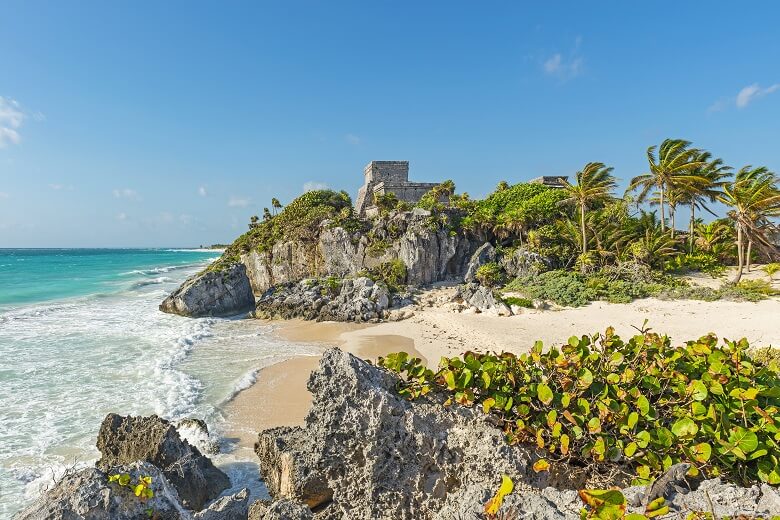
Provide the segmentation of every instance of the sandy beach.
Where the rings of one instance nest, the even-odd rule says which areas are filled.
[[[521,314],[509,317],[453,312],[447,303],[453,294],[454,287],[444,284],[424,292],[411,318],[402,321],[365,325],[327,322],[323,323],[296,321],[278,322],[276,331],[284,340],[320,344],[323,350],[334,345],[366,359],[374,359],[392,352],[405,351],[426,361],[431,367],[435,367],[442,356],[453,356],[467,350],[525,352],[539,339],[547,346],[565,343],[570,336],[600,332],[610,325],[623,337],[634,335],[644,322],[655,331],[669,335],[673,342],[681,342],[713,332],[719,336],[731,339],[747,338],[752,346],[780,346],[780,299],[773,298],[755,303],[722,301],[708,302],[685,300],[667,301],[649,298],[622,305],[596,301],[584,307],[555,310],[524,310]],[[258,431],[270,427],[301,424],[312,399],[305,387],[309,374],[317,365],[318,356],[293,358],[262,369],[254,385],[237,396],[227,407],[226,416],[241,449],[251,449]]]

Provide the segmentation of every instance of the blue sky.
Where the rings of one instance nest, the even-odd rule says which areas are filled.
[[[646,170],[645,148],[667,137],[687,138],[733,165],[759,164],[780,170],[780,39],[776,38],[780,4],[763,0],[743,5],[732,2],[458,2],[383,1],[259,2],[119,2],[4,0],[0,20],[0,247],[187,246],[232,240],[274,195],[287,202],[308,187],[325,185],[355,194],[362,180],[362,168],[369,160],[410,160],[412,180],[432,181],[450,178],[473,196],[485,195],[501,180],[518,182],[538,175],[569,175],[590,161],[607,162],[624,181]]]

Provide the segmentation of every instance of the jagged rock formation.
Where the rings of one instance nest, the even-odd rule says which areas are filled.
[[[237,493],[232,495],[222,497],[216,500],[206,509],[199,512],[194,515],[194,520],[247,520],[249,508],[249,493],[247,489],[243,489]]]
[[[396,377],[336,348],[324,354],[319,369],[312,374],[308,385],[315,398],[304,427],[270,429],[260,433],[255,449],[260,459],[261,472],[271,495],[277,500],[287,499],[306,502],[318,520],[403,519],[483,519],[483,506],[495,492],[504,473],[515,481],[515,491],[506,497],[501,510],[534,519],[578,519],[582,503],[575,490],[584,486],[588,477],[581,468],[552,466],[549,472],[535,473],[530,466],[544,454],[529,446],[507,446],[502,433],[480,411],[459,406],[442,407],[436,396],[409,402],[396,395]],[[666,497],[673,514],[690,511],[710,511],[707,500],[711,500],[717,516],[745,514],[770,516],[780,514],[780,496],[772,486],[740,487],[715,480],[703,481],[695,491],[673,491]],[[647,488],[637,487],[623,490],[630,503]]]
[[[461,305],[465,308],[474,310],[475,312],[505,316],[511,316],[513,313],[510,307],[497,296],[492,288],[481,285],[477,283],[467,283],[462,285],[458,286],[456,293],[453,297],[453,301]]]
[[[331,227],[327,221],[323,223],[316,243],[312,244],[299,241],[278,242],[266,252],[252,251],[241,256],[255,294],[262,294],[274,285],[296,282],[306,278],[332,276],[347,277],[395,259],[401,260],[407,268],[407,283],[411,285],[423,285],[452,278],[462,277],[473,252],[479,244],[475,237],[461,233],[451,234],[446,230],[432,230],[427,216],[411,212],[397,214],[385,220],[376,221],[370,231],[351,234],[341,227]]]
[[[287,319],[298,318],[321,321],[325,320],[338,321],[375,322],[385,317],[391,303],[391,296],[386,286],[363,277],[332,282],[329,286],[324,280],[306,279],[299,282],[275,286],[264,293],[257,301],[255,316],[268,319],[279,318]]]
[[[545,270],[552,268],[553,265],[551,260],[537,253],[527,250],[521,246],[501,255],[499,259],[499,263],[509,277],[525,276],[538,273]]]
[[[167,421],[156,416],[144,417],[125,417],[110,413],[102,423],[97,441],[97,446],[103,456],[97,463],[97,468],[105,470],[111,467],[138,461],[146,461],[161,469],[163,473],[176,489],[182,502],[188,509],[201,510],[205,503],[217,497],[231,485],[227,476],[213,465],[211,461],[186,441],[181,439],[175,427]]]
[[[208,270],[188,278],[180,287],[166,298],[159,306],[160,310],[164,312],[192,317],[213,316],[231,316],[252,310],[255,301],[245,265],[238,263],[221,270]]]
[[[328,509],[330,517],[355,519],[384,518],[406,519],[429,518],[469,485],[493,489],[502,473],[508,473],[514,480],[541,483],[550,476],[538,477],[530,468],[536,457],[534,450],[506,445],[502,432],[465,407],[442,407],[439,403],[422,401],[411,403],[397,395],[394,376],[338,349],[331,349],[323,356],[319,370],[313,373],[308,385],[315,398],[304,428],[277,428],[261,432],[256,448],[265,482],[273,497],[302,500],[315,510]]]
[[[32,504],[15,516],[15,520],[73,520],[78,519],[101,520],[135,520],[148,517],[146,512],[150,507],[160,520],[188,520],[192,517],[180,504],[177,492],[158,468],[146,462],[134,462],[127,465],[121,465],[110,468],[107,473],[95,468],[87,468],[64,477],[51,489],[43,494]],[[140,501],[129,488],[108,483],[108,474],[128,473],[135,482],[141,476],[151,476],[155,491],[154,497],[146,501]]]
[[[463,282],[468,283],[475,282],[477,270],[483,265],[490,262],[494,262],[496,258],[496,251],[492,244],[486,242],[476,250],[471,257],[467,267],[466,274],[464,275]]]

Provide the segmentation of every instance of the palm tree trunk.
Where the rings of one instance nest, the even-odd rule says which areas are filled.
[[[580,220],[581,228],[582,250],[583,255],[587,254],[587,240],[586,236],[585,213],[585,205],[581,203],[580,208]]]
[[[670,204],[669,209],[670,207],[671,228],[671,238],[674,238],[675,234],[676,227],[675,220],[676,211],[676,207]]]
[[[748,272],[752,271],[751,270],[751,266],[752,260],[751,262],[752,247],[753,243],[752,239],[748,239],[747,250],[746,258],[745,260],[747,271]]]
[[[739,283],[741,279],[744,263],[743,246],[743,236],[742,227],[738,222],[737,227],[737,247],[738,267],[736,275],[733,281],[734,285],[735,284]]]
[[[661,231],[664,232],[665,230],[665,199],[664,186],[662,185],[660,189],[660,199],[661,221]]]
[[[689,226],[689,233],[690,253],[693,254],[694,252],[694,237],[695,215],[695,204],[691,203],[690,221]]]

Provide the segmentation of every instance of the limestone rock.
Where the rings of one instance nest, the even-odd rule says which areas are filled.
[[[323,222],[316,243],[306,243],[299,241],[278,242],[268,250],[260,252],[254,250],[241,256],[241,262],[247,266],[247,273],[255,294],[263,294],[272,287],[297,282],[305,278],[335,276],[340,278],[354,276],[360,272],[391,260],[400,259],[407,267],[407,283],[411,285],[423,285],[452,278],[462,278],[474,250],[483,242],[470,234],[462,233],[452,235],[446,230],[431,230],[429,226],[429,212],[422,211],[395,214],[387,220],[380,219],[372,223],[372,227],[364,232],[352,234],[339,227],[331,227],[331,223]],[[370,244],[367,238],[369,234],[387,243],[387,248],[378,256],[371,255],[367,250]]]
[[[330,349],[324,355],[319,369],[312,374],[308,386],[314,397],[312,408],[307,416],[305,428],[277,428],[261,433],[255,449],[260,459],[261,472],[274,499],[291,498],[324,508],[325,488],[332,493],[331,514],[333,518],[365,519],[384,518],[403,519],[428,518],[450,500],[455,500],[467,484],[483,486],[486,491],[495,488],[502,473],[508,473],[515,481],[545,482],[548,476],[538,476],[530,468],[536,457],[535,450],[507,445],[500,430],[485,422],[484,416],[464,407],[442,407],[440,403],[427,400],[408,402],[397,395],[394,376],[338,349]]]
[[[308,434],[303,429],[295,427],[279,427],[261,432],[255,445],[255,451],[260,457],[260,470],[267,489],[273,497],[289,498],[305,502],[312,509],[331,501],[333,493],[317,466],[318,461],[316,453],[297,452],[297,448],[308,443],[304,437]]]
[[[511,316],[513,313],[510,307],[494,294],[493,289],[476,283],[468,283],[458,287],[456,292],[453,297],[453,301],[468,308],[475,308],[478,312],[502,316]]]
[[[261,520],[313,520],[313,515],[310,509],[303,504],[290,500],[283,499],[272,503]]]
[[[154,415],[149,417],[125,417],[110,413],[102,423],[97,441],[97,447],[103,456],[97,463],[97,467],[104,470],[112,466],[130,463],[137,461],[146,461],[158,467],[175,488],[184,505],[190,509],[201,510],[206,502],[213,499],[230,486],[230,482],[227,476],[213,465],[211,461],[200,453],[198,449],[181,439],[175,427],[169,422]]]
[[[249,507],[248,503],[249,495],[249,491],[245,488],[238,492],[229,496],[222,497],[210,504],[208,508],[199,512],[194,515],[194,520],[247,520]]]
[[[192,317],[213,316],[226,316],[235,315],[252,310],[255,302],[250,281],[247,275],[246,266],[240,263],[236,263],[222,271],[205,271],[189,278],[160,304],[160,311]]]
[[[487,263],[495,261],[496,257],[496,252],[494,247],[488,242],[486,242],[477,249],[471,257],[467,267],[466,273],[464,277],[464,282],[468,283],[476,281],[476,275],[478,268]]]
[[[255,316],[265,318],[302,318],[307,320],[332,321],[376,322],[385,317],[390,305],[390,295],[386,286],[363,276],[352,279],[346,279],[333,285],[323,280],[305,279],[297,283],[287,284],[271,288],[258,299]]]
[[[15,520],[74,520],[78,519],[93,520],[136,520],[149,517],[146,512],[150,507],[160,520],[191,520],[191,514],[181,507],[176,491],[159,469],[146,462],[135,462],[131,464],[113,467],[106,473],[95,468],[84,469],[72,474],[67,474],[51,489],[44,493],[33,503],[15,516]],[[126,473],[131,476],[131,482],[136,482],[139,476],[152,476],[152,488],[154,495],[150,500],[142,501],[127,487],[108,482],[108,475]]]
[[[542,270],[548,269],[552,267],[552,262],[547,258],[537,253],[529,251],[522,246],[513,250],[509,253],[501,256],[499,263],[507,274],[512,277],[525,276],[538,273]]]

